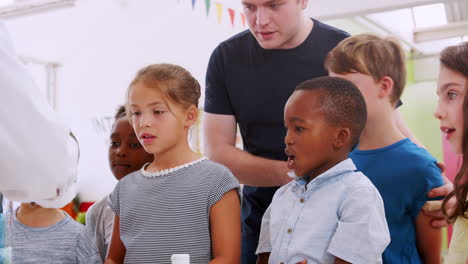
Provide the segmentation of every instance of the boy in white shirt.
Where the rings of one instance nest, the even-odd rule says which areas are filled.
[[[356,167],[348,155],[357,143],[361,132],[365,125],[367,116],[365,101],[358,89],[351,82],[335,77],[323,77],[304,82],[297,87],[285,106],[284,118],[287,131],[285,142],[289,169],[293,170],[296,178],[276,192],[270,206],[263,217],[259,245],[256,253],[259,257],[257,263],[382,263],[382,253],[390,241],[382,199],[376,188],[365,175],[356,171]]]

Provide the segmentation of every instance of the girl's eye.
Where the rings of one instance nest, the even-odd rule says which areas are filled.
[[[159,115],[164,113],[166,111],[162,111],[156,110],[152,112],[155,113],[153,114]]]
[[[454,99],[457,95],[457,93],[453,92],[449,92],[448,91],[447,96],[449,99],[449,100]]]
[[[132,117],[133,116],[137,116],[140,115],[140,112],[136,111],[135,111],[131,112]]]
[[[142,146],[138,143],[132,143],[131,146],[131,148],[139,148]]]
[[[112,141],[111,143],[111,147],[113,147],[114,148],[119,146],[121,144],[118,142]]]

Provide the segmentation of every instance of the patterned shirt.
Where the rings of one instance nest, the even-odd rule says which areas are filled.
[[[263,217],[259,245],[256,254],[271,252],[268,263],[297,263],[305,259],[310,263],[334,263],[336,257],[355,264],[364,263],[369,264],[382,262],[382,253],[390,241],[389,233],[385,217],[383,202],[379,192],[366,176],[356,170],[355,166],[351,159],[347,159],[313,179],[308,183],[300,177],[277,190],[270,206]]]
[[[106,196],[92,205],[88,210],[86,214],[86,226],[91,232],[94,238],[97,247],[103,261],[103,263],[107,255],[108,249],[110,243],[113,226],[114,214],[109,204],[109,195]]]
[[[18,221],[15,214],[13,214],[12,237],[13,253],[13,263],[17,264],[26,263],[40,263],[61,264],[65,263],[69,264],[73,263],[88,264],[102,263],[100,256],[89,231],[81,224],[73,220],[69,215],[64,212],[65,217],[54,225],[46,227],[30,227],[23,224]]]
[[[239,187],[239,183],[226,167],[206,159],[201,159],[191,164],[159,176],[151,177],[145,176],[142,170],[131,173],[119,181],[110,197],[112,210],[120,217],[120,237],[126,249],[125,262],[135,264],[146,263],[171,264],[171,254],[189,254],[191,263],[207,264],[212,258],[212,254],[210,234],[210,208],[221,199],[226,192]]]

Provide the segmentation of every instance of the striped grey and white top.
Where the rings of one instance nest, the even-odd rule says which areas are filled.
[[[29,263],[68,264],[98,264],[102,263],[99,253],[94,243],[91,233],[81,224],[73,220],[69,215],[64,212],[65,217],[57,223],[47,227],[32,227],[22,224],[16,217],[16,212],[12,214],[13,220],[13,225],[11,229],[13,254],[12,263],[17,264]],[[0,256],[0,263],[10,263],[6,261]]]
[[[113,226],[114,218],[114,213],[110,207],[109,200],[109,195],[107,195],[100,200],[96,202],[87,210],[86,217],[86,226],[90,231],[93,236],[98,250],[101,256],[102,261],[104,262],[107,255],[108,249],[110,243]]]
[[[207,264],[212,257],[209,216],[211,206],[218,202],[226,192],[239,188],[239,183],[229,170],[224,166],[208,160],[203,160],[192,165],[161,176],[152,178],[144,176],[141,171],[134,172],[121,179],[110,196],[111,209],[120,217],[120,233],[121,239],[126,248],[125,263],[156,263],[160,264],[171,263],[170,258],[172,254],[190,254],[191,264]]]

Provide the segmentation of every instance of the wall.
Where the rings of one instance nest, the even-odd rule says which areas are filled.
[[[81,156],[79,171],[79,186],[80,198],[85,201],[95,201],[111,191],[116,182],[109,171],[107,158],[108,134],[114,112],[118,104],[123,103],[126,87],[138,69],[150,63],[167,62],[179,64],[189,69],[204,88],[204,77],[209,56],[218,43],[244,29],[239,14],[241,8],[238,0],[219,0],[224,6],[221,21],[218,25],[216,7],[213,1],[207,17],[205,1],[198,0],[192,10],[192,2],[188,0],[142,0],[136,1],[114,0],[77,0],[75,7],[30,16],[11,19],[6,22],[18,52],[21,55],[61,63],[58,73],[57,111],[63,116],[80,140]],[[431,115],[436,101],[435,90],[435,82],[409,84],[403,97],[404,105],[401,110],[410,128],[435,155],[440,158],[440,135],[437,122]],[[347,19],[339,19],[325,22],[354,34],[366,32],[370,30],[353,20]],[[233,7],[237,12],[234,27],[230,22],[226,7]]]
[[[191,1],[145,0],[134,1],[92,0],[78,0],[75,7],[7,20],[6,22],[18,53],[22,55],[61,63],[58,73],[57,110],[71,127],[80,141],[81,153],[79,172],[79,186],[80,198],[85,201],[95,201],[111,191],[116,182],[109,170],[107,157],[108,131],[116,106],[123,103],[126,87],[138,69],[150,63],[168,62],[182,65],[192,72],[204,88],[204,76],[210,54],[219,42],[245,29],[237,15],[235,26],[232,26],[226,8],[230,4],[226,2],[221,21],[218,25],[216,6],[211,6],[209,16],[206,15],[205,1],[199,0],[192,11]]]

